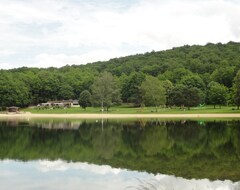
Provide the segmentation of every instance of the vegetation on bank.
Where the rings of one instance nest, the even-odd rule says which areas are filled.
[[[189,111],[187,108],[183,109],[177,108],[161,108],[159,107],[157,113],[156,111],[156,107],[139,107],[119,106],[115,106],[110,108],[107,113],[112,114],[156,114],[154,113],[161,114],[202,114],[213,113],[211,114],[218,113],[240,113],[240,111],[231,107],[226,106],[222,106],[221,109],[217,106],[215,110],[211,104],[211,106],[197,107],[192,107]],[[78,107],[72,107],[74,108],[58,109],[43,109],[27,108],[20,110],[26,112],[30,112],[34,114],[101,114],[102,112],[101,107],[88,107],[86,110],[82,108]]]
[[[23,68],[8,70],[0,70],[0,107],[16,106],[25,107],[52,100],[80,99],[80,103],[84,109],[90,106],[96,107],[101,106],[101,109],[107,110],[112,106],[124,103],[132,103],[135,107],[154,106],[157,110],[160,105],[171,107],[175,106],[189,109],[196,106],[203,105],[227,105],[236,106],[239,110],[240,102],[240,43],[230,42],[227,44],[208,44],[204,46],[185,46],[165,51],[148,53],[120,58],[112,59],[108,61],[76,66],[66,66],[58,69],[56,68],[40,69],[34,68]]]

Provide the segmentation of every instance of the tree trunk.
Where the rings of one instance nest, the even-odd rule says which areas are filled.
[[[101,103],[101,110],[103,113],[103,100]]]
[[[156,104],[156,112],[158,112],[158,108]]]

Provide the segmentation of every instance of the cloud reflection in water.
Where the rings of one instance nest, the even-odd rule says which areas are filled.
[[[125,169],[116,169],[106,165],[100,166],[92,164],[67,162],[60,160],[53,161],[43,160],[26,162],[22,162],[10,160],[5,160],[0,162],[0,183],[1,189],[14,189],[23,190],[27,189],[32,190],[44,189],[49,190],[66,189],[77,190],[81,189],[86,190],[93,190],[97,189],[112,190],[135,189],[183,190],[240,190],[240,183],[234,183],[229,180],[223,181],[210,181],[206,179],[198,180],[195,179],[189,180],[183,178],[159,174],[157,175],[149,174],[145,172],[129,171]]]

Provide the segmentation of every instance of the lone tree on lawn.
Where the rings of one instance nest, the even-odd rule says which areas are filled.
[[[239,111],[240,103],[240,70],[239,70],[235,78],[234,77],[233,90],[233,95],[236,106],[237,104],[237,108]]]
[[[154,106],[156,107],[156,111],[157,113],[158,106],[167,104],[166,103],[166,92],[164,87],[163,86],[163,85],[159,79],[151,76],[147,76],[145,81],[142,83],[141,88],[143,100],[145,105],[150,106]]]
[[[111,73],[105,72],[102,75],[95,80],[91,88],[92,90],[92,101],[93,105],[102,107],[102,112],[105,108],[108,112],[109,107],[113,105],[116,105],[121,103],[121,96],[120,89],[116,81],[112,75]]]
[[[81,92],[79,99],[79,105],[86,110],[87,107],[90,106],[91,106],[91,95],[89,91],[87,90],[83,90],[85,91]]]
[[[220,107],[226,103],[227,99],[227,87],[216,82],[213,82],[213,81],[209,83],[208,88],[207,94],[209,103],[214,105],[214,110],[216,105],[220,105]]]

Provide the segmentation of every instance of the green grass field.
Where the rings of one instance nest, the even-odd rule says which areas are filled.
[[[232,107],[222,106],[222,109],[218,108],[214,109],[213,106],[198,107],[194,107],[189,110],[187,109],[184,110],[177,108],[172,109],[168,108],[159,108],[157,113],[155,107],[149,107],[139,108],[124,106],[119,106],[117,107],[111,107],[108,112],[104,112],[104,113],[115,114],[155,114],[153,113],[162,114],[202,114],[213,113],[211,114],[218,113],[240,113],[240,110],[237,110],[236,107]],[[90,107],[85,110],[79,107],[75,108],[57,109],[50,109],[38,110],[33,108],[29,108],[23,109],[21,111],[34,113],[37,114],[85,114],[102,113],[100,107],[96,108]]]

